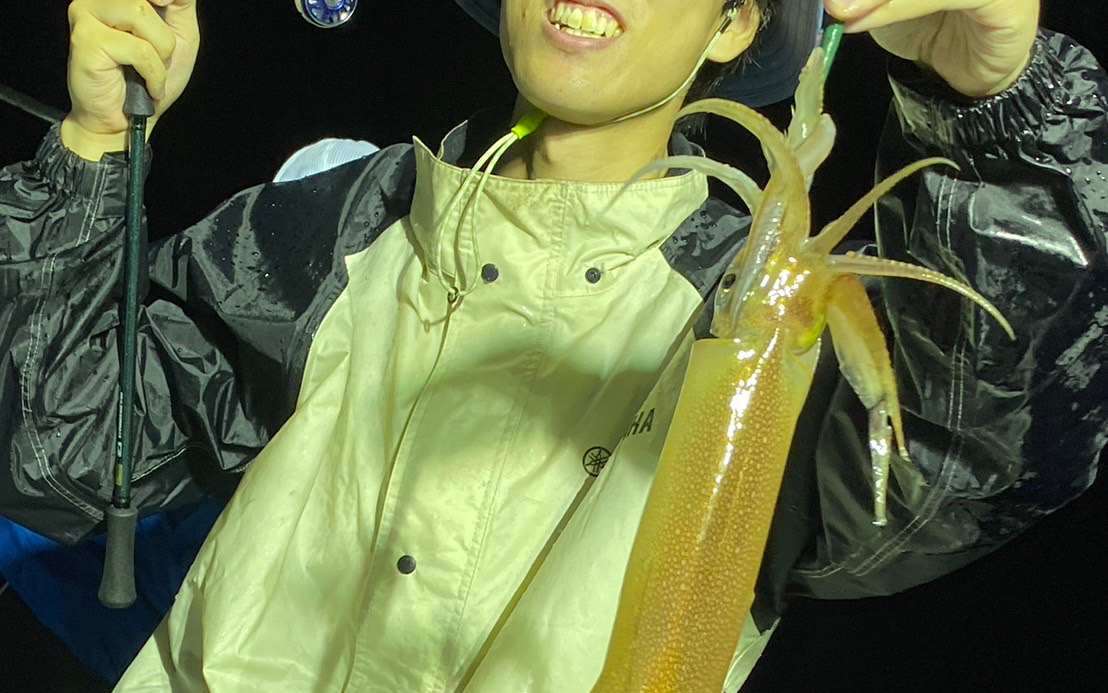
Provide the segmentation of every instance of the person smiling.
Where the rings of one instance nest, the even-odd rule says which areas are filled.
[[[748,214],[711,197],[702,174],[678,171],[636,182],[608,209],[621,184],[661,156],[699,151],[680,131],[676,113],[689,98],[713,94],[759,106],[789,95],[825,10],[889,50],[895,117],[885,135],[879,169],[931,153],[953,158],[965,173],[931,170],[880,203],[877,233],[883,253],[969,279],[1010,319],[1018,338],[1011,343],[970,307],[921,286],[882,286],[912,460],[896,467],[887,528],[870,525],[865,424],[829,357],[798,430],[754,604],[727,679],[728,692],[742,686],[793,593],[843,599],[896,592],[946,574],[989,552],[1090,485],[1108,428],[1105,313],[1108,300],[1103,149],[1107,77],[1085,48],[1039,26],[1036,0],[457,0],[468,13],[498,36],[519,96],[513,108],[489,110],[457,126],[435,152],[417,139],[299,181],[267,184],[238,194],[201,223],[150,247],[150,294],[141,313],[142,422],[135,502],[151,511],[199,497],[211,475],[246,473],[180,589],[175,606],[119,682],[119,691],[589,691],[601,668],[634,533],[673,411],[690,343],[707,335],[713,292],[751,224]],[[96,528],[111,497],[110,455],[117,412],[116,295],[125,179],[121,65],[135,65],[163,114],[185,90],[199,50],[195,0],[75,0],[70,7],[72,111],[31,162],[0,172],[0,337],[8,346],[0,375],[0,438],[8,447],[11,473],[0,477],[0,513],[52,537],[75,542]]]

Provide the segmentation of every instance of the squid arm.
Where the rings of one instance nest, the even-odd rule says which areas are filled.
[[[946,158],[936,157],[918,161],[904,167],[881,182],[837,219],[824,227],[819,234],[808,241],[807,248],[815,253],[829,255],[848,233],[874,204],[900,182],[920,170],[935,165],[947,165],[957,170],[961,170],[956,163]]]
[[[874,524],[880,526],[887,524],[886,501],[892,438],[894,433],[901,460],[908,461],[908,456],[894,374],[882,331],[871,308],[865,288],[855,276],[843,275],[834,279],[829,286],[826,318],[841,372],[867,410],[874,496]]]
[[[674,169],[688,169],[697,171],[716,178],[731,188],[751,211],[757,209],[760,204],[763,192],[760,186],[748,175],[733,167],[706,157],[693,155],[678,155],[664,158],[651,163],[640,171],[620,188],[609,204],[596,218],[603,218],[609,212],[619,198],[634,184],[652,173]]]
[[[997,321],[1010,339],[1015,340],[1016,336],[1009,322],[994,305],[974,289],[965,284],[933,270],[923,267],[884,258],[870,257],[847,251],[844,255],[832,255],[826,258],[827,265],[836,273],[912,279],[928,282],[955,291],[979,306]]]

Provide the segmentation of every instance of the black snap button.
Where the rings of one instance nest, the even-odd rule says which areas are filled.
[[[407,575],[413,573],[416,568],[416,560],[411,555],[403,555],[398,561],[397,566],[400,573]]]
[[[591,268],[587,270],[585,277],[587,281],[592,284],[598,283],[602,279],[602,274],[600,270],[596,268]]]
[[[481,271],[482,279],[487,283],[491,283],[496,281],[500,275],[499,269],[494,264],[491,263],[484,265]]]

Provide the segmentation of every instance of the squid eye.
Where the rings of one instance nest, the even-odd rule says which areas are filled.
[[[736,281],[736,276],[733,272],[724,276],[721,282],[721,289],[726,292],[730,290],[734,285]]]
[[[357,6],[357,0],[296,0],[296,4],[302,16],[314,26],[322,28],[332,28],[345,23],[351,19]]]

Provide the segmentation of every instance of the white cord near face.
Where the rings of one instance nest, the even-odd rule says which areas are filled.
[[[622,122],[648,113],[663,107],[684,92],[691,85],[723,35],[737,18],[739,8],[731,8],[725,14],[723,24],[713,37],[702,54],[693,70],[686,80],[670,94],[660,101],[648,107],[619,117],[609,122],[614,123]]]

